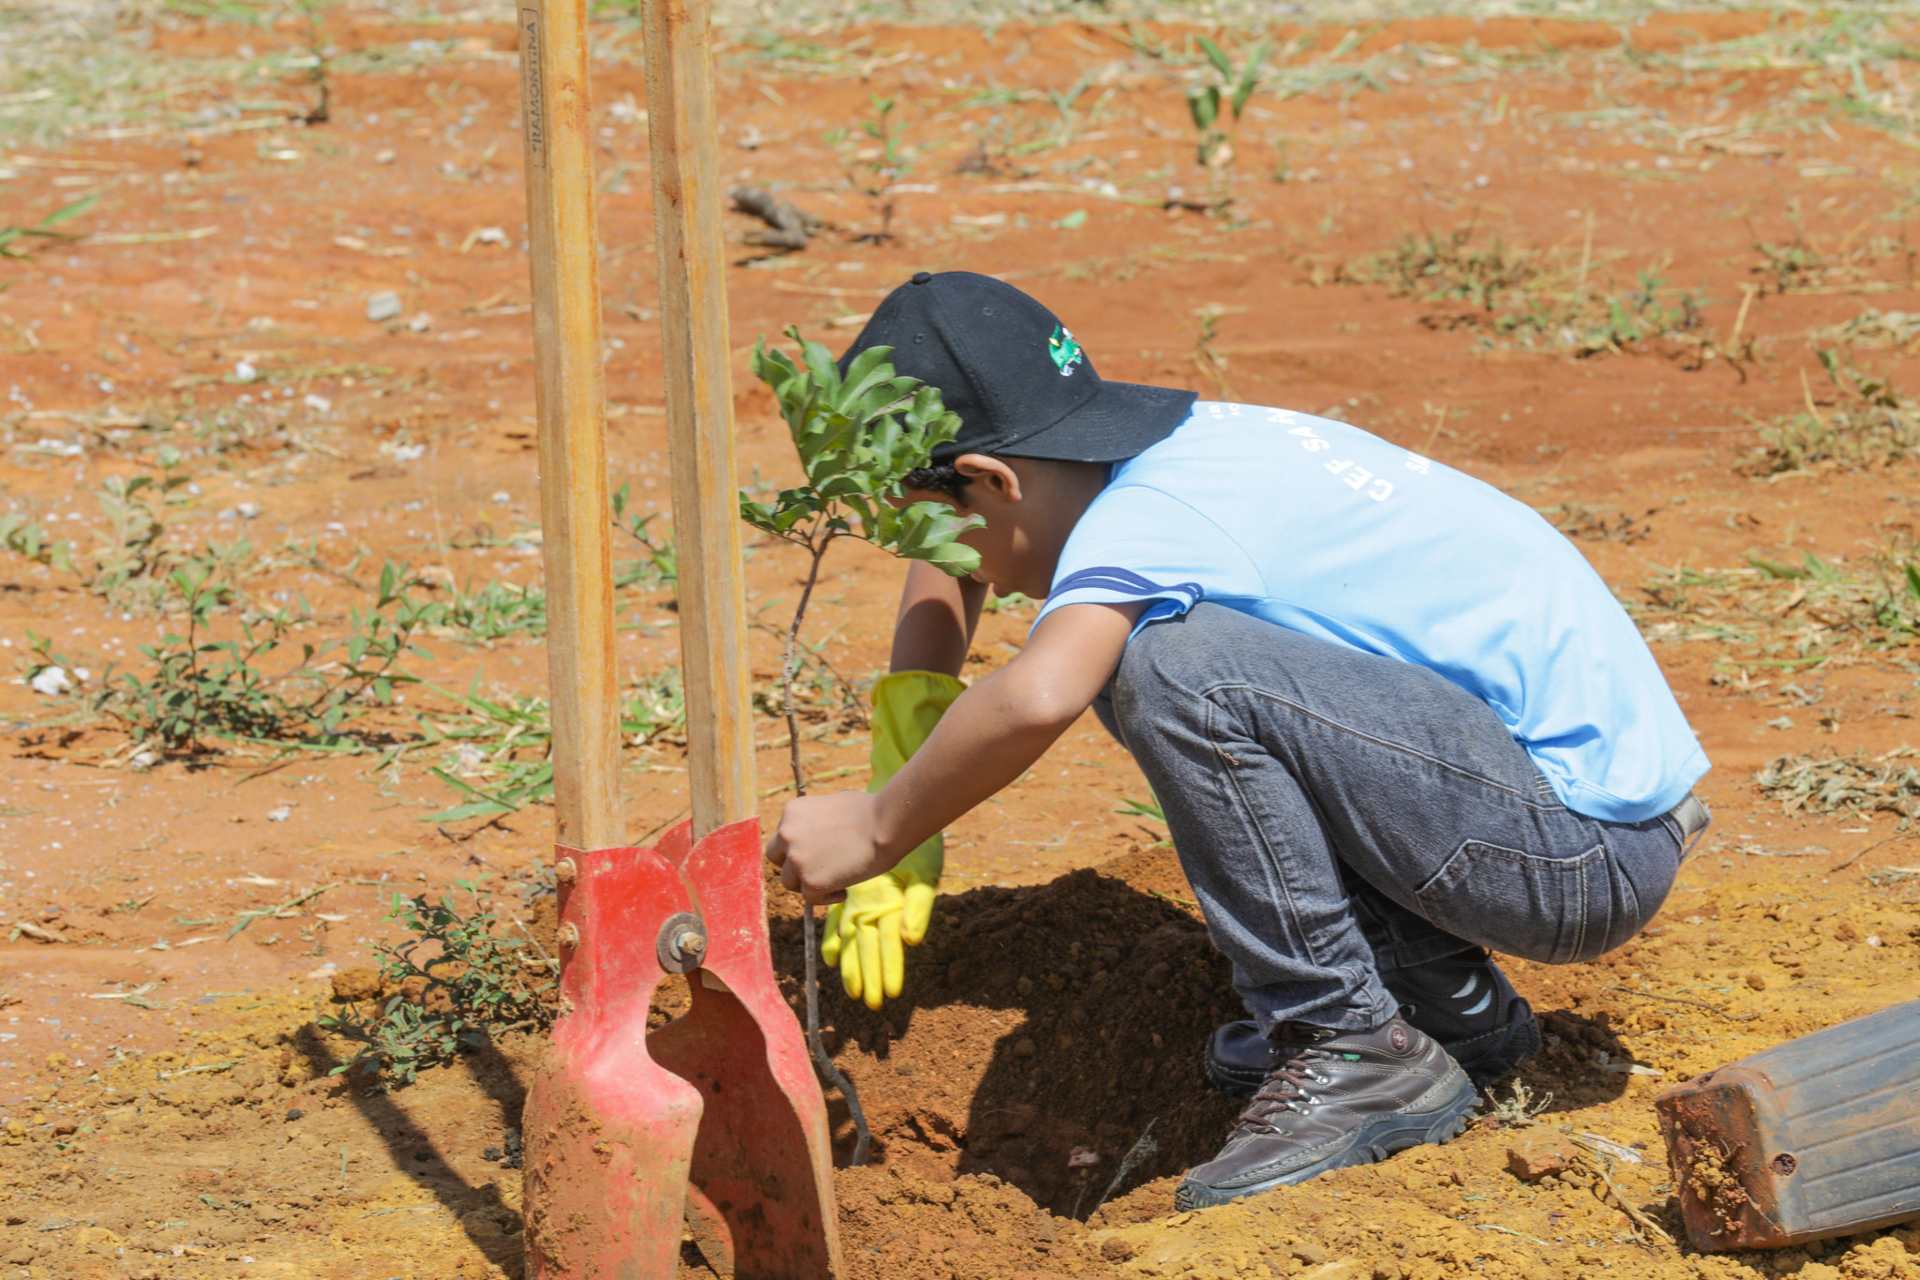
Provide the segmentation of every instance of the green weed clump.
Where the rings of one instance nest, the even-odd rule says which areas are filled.
[[[1829,290],[1866,284],[1872,279],[1871,265],[1882,260],[1904,265],[1907,282],[1911,285],[1917,252],[1904,238],[1878,236],[1861,243],[1849,243],[1830,250],[1821,248],[1798,228],[1790,238],[1776,243],[1756,238],[1753,247],[1760,257],[1749,272],[1759,277],[1758,289],[1762,295]]]
[[[1234,159],[1230,135],[1236,131],[1249,102],[1261,82],[1261,68],[1270,47],[1261,41],[1238,66],[1216,43],[1204,36],[1197,38],[1210,73],[1206,79],[1189,87],[1186,96],[1190,117],[1196,133],[1196,157],[1199,164],[1217,177],[1223,175]]]
[[[1477,244],[1478,229],[1470,225],[1443,234],[1428,230],[1406,236],[1390,250],[1362,260],[1355,273],[1363,281],[1386,284],[1395,295],[1461,303],[1490,317],[1505,314],[1506,299],[1524,293],[1542,274],[1536,254],[1509,246],[1497,235],[1486,245]]]
[[[1842,559],[1805,553],[1798,565],[1751,554],[1741,568],[1699,569],[1683,566],[1660,570],[1642,589],[1646,600],[1625,602],[1650,640],[1710,640],[1728,649],[1743,663],[1795,670],[1910,647],[1920,642],[1920,547],[1896,541],[1868,555]]]
[[[1697,333],[1701,326],[1701,300],[1693,291],[1673,289],[1654,269],[1641,270],[1629,289],[1606,289],[1589,284],[1590,262],[1585,254],[1575,266],[1508,243],[1496,236],[1483,244],[1477,227],[1470,225],[1444,233],[1425,231],[1405,237],[1390,250],[1365,257],[1338,272],[1348,282],[1385,284],[1395,295],[1448,304],[1456,309],[1422,318],[1432,328],[1480,328],[1493,340],[1531,347],[1555,347],[1580,358],[1619,352],[1666,338],[1703,352],[1711,345]]]
[[[1841,324],[1814,332],[1815,339],[1856,348],[1900,349],[1920,353],[1920,312],[1868,310]]]
[[[838,154],[848,186],[867,200],[878,224],[855,235],[856,241],[877,244],[892,240],[891,223],[894,213],[893,187],[912,167],[912,158],[905,142],[904,126],[895,116],[897,100],[889,96],[869,95],[870,115],[856,123],[855,129],[836,128],[826,133],[825,140]]]
[[[615,588],[635,587],[669,589],[677,585],[677,550],[671,538],[656,535],[650,527],[659,513],[640,514],[629,512],[630,484],[624,482],[609,498],[613,522],[640,550],[637,559],[617,561],[615,567]]]
[[[1840,392],[1840,402],[1823,411],[1807,389],[1804,409],[1760,428],[1761,443],[1741,465],[1746,474],[1763,477],[1817,470],[1860,471],[1890,466],[1920,454],[1920,404],[1906,398],[1885,379],[1859,371],[1832,350],[1824,349],[1815,352],[1833,385]]]
[[[0,545],[16,554],[64,573],[73,573],[70,544],[54,538],[41,526],[18,513],[10,513],[0,517]]]
[[[421,715],[422,745],[451,747],[431,773],[463,798],[457,803],[423,819],[434,823],[454,823],[477,819],[495,820],[533,805],[553,801],[551,708],[547,699],[536,697],[486,698],[471,690],[462,696],[430,686],[434,692],[458,705],[454,714]],[[678,668],[670,668],[633,686],[621,706],[621,737],[626,745],[640,748],[684,732],[686,721],[685,697]]]
[[[36,239],[44,241],[81,238],[76,234],[58,230],[59,226],[92,210],[99,200],[98,192],[83,197],[47,214],[32,224],[0,226],[0,258],[25,258],[32,256],[18,243],[29,243]]]
[[[284,609],[234,608],[237,589],[216,560],[195,557],[172,569],[164,583],[168,601],[184,619],[182,627],[139,649],[148,665],[132,672],[109,669],[92,705],[139,746],[169,757],[201,754],[217,741],[266,743],[325,749],[358,748],[358,723],[369,709],[393,705],[398,688],[418,681],[400,665],[406,657],[431,657],[415,643],[415,635],[445,619],[445,604],[425,598],[422,583],[397,563],[384,566],[372,607],[351,612],[346,636],[324,647],[301,641],[298,658],[288,659],[300,618]],[[222,625],[215,615],[232,614]]]
[[[1639,516],[1613,508],[1577,502],[1566,502],[1537,509],[1539,513],[1567,538],[1578,541],[1615,541],[1631,545],[1651,535],[1652,529],[1650,519],[1656,510],[1651,509]]]
[[[358,1001],[317,1020],[321,1028],[360,1046],[352,1058],[331,1070],[374,1086],[411,1085],[421,1070],[452,1062],[460,1051],[483,1046],[491,1037],[513,1030],[545,1030],[555,1020],[558,965],[528,936],[516,938],[501,934],[489,894],[464,880],[455,887],[467,896],[466,912],[444,893],[435,903],[424,896],[394,895],[387,917],[400,923],[409,936],[397,944],[380,943],[375,949],[383,994],[378,1008],[366,1009]]]
[[[1883,811],[1897,816],[1897,829],[1905,830],[1920,813],[1920,753],[1920,749],[1905,746],[1877,755],[1783,755],[1772,760],[1754,776],[1764,793],[1780,801],[1784,812],[1845,813],[1859,818]]]

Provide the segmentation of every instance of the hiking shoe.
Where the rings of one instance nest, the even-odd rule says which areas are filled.
[[[1272,1036],[1274,1065],[1241,1114],[1217,1157],[1188,1171],[1175,1194],[1177,1208],[1187,1210],[1216,1205],[1309,1179],[1332,1169],[1374,1162],[1422,1142],[1445,1142],[1460,1133],[1480,1098],[1466,1075],[1437,1042],[1397,1016],[1375,1030],[1353,1033],[1282,1022]]]
[[[1541,1049],[1541,1031],[1528,1003],[1515,990],[1484,949],[1477,948],[1438,960],[1385,973],[1382,980],[1400,1005],[1400,1015],[1414,1027],[1437,1040],[1481,1089],[1504,1076]],[[1210,1084],[1230,1097],[1246,1097],[1259,1087],[1272,1065],[1273,1046],[1252,1020],[1241,1020],[1218,1027],[1207,1045],[1206,1072]]]

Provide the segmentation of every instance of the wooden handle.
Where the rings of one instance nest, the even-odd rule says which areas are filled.
[[[618,787],[620,698],[615,663],[602,355],[586,41],[586,0],[522,0],[518,12],[521,41],[525,169],[529,218],[540,478],[548,620],[548,648],[558,843],[587,850],[623,843]]]
[[[644,38],[674,532],[677,552],[680,636],[687,705],[692,813],[695,837],[754,814],[754,765],[744,634],[744,594],[734,469],[726,286],[715,148],[717,133],[711,87],[709,13],[705,0],[646,0]]]

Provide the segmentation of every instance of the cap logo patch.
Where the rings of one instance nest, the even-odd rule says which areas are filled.
[[[1062,377],[1071,376],[1083,360],[1083,353],[1079,344],[1070,331],[1063,326],[1056,324],[1048,342],[1049,355]]]

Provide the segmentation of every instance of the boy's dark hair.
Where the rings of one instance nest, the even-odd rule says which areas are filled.
[[[958,502],[964,502],[963,490],[971,481],[971,477],[961,472],[951,463],[936,463],[909,471],[901,480],[905,488],[932,491],[945,494]]]

